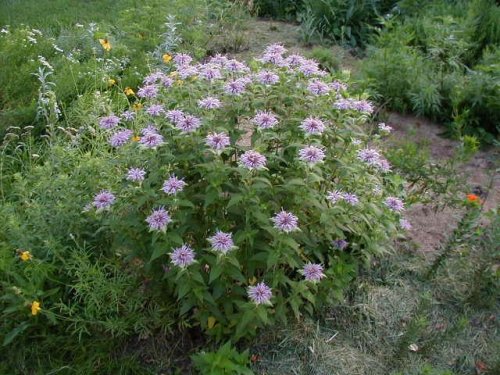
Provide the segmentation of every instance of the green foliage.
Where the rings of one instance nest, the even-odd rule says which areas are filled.
[[[322,47],[315,47],[309,52],[309,57],[319,62],[322,68],[331,72],[340,69],[340,63],[342,56],[337,56],[333,50],[328,48]]]
[[[485,0],[451,3],[445,1],[435,2],[417,11],[407,12],[387,23],[385,28],[373,39],[373,44],[363,65],[363,75],[373,93],[391,109],[399,111],[409,111],[448,123],[450,132],[454,137],[459,138],[466,134],[472,134],[487,142],[492,142],[500,124],[498,105],[500,99],[498,56],[498,28],[500,18],[499,7],[493,1]]]
[[[232,347],[230,342],[228,342],[222,346],[215,352],[204,352],[198,353],[192,356],[195,367],[199,372],[200,374],[207,375],[223,375],[227,374],[250,375],[254,373],[247,367],[250,363],[249,353],[248,350],[240,353],[233,347]]]

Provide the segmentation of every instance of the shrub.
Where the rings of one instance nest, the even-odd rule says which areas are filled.
[[[3,268],[2,287],[13,298],[2,300],[2,334],[13,338],[8,344],[13,350],[43,331],[49,341],[57,339],[63,331],[79,337],[102,337],[109,342],[133,335],[146,335],[173,326],[172,314],[176,316],[180,326],[193,325],[217,339],[240,339],[253,335],[260,326],[312,313],[316,308],[342,297],[342,290],[354,277],[358,263],[387,251],[391,237],[403,226],[402,179],[390,171],[390,167],[363,128],[374,109],[362,93],[349,93],[343,75],[327,75],[316,62],[294,55],[285,58],[282,47],[275,44],[249,66],[219,55],[202,64],[193,64],[189,55],[175,54],[172,61],[148,75],[134,97],[106,92],[81,97],[79,129],[55,129],[42,153],[35,157],[29,145],[12,142],[3,147],[7,156],[23,150],[17,159],[5,158],[6,167],[22,171],[2,180],[2,197],[9,197],[0,212],[5,227],[0,235]],[[49,323],[60,327],[51,336],[47,330]],[[22,252],[15,256],[14,249],[29,251],[32,259]],[[29,313],[32,307],[42,307],[36,316]],[[37,278],[23,276],[28,271]]]

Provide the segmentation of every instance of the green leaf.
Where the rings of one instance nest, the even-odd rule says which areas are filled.
[[[15,338],[17,336],[27,329],[30,325],[30,323],[28,322],[24,322],[22,323],[12,330],[4,337],[3,346],[6,346],[10,344]]]

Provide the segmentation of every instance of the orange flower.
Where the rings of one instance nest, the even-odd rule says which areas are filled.
[[[470,193],[472,194],[467,194],[467,197],[466,195],[467,202],[474,203],[480,203],[480,197],[478,195],[474,194]]]
[[[133,136],[132,139],[132,141],[137,142],[139,142],[141,140],[140,136]]]
[[[104,50],[106,51],[110,51],[112,47],[111,44],[107,38],[103,38],[105,39],[99,39],[99,42]]]
[[[32,256],[30,252],[28,251],[21,251],[19,255],[20,259],[25,262],[31,260],[32,258]]]

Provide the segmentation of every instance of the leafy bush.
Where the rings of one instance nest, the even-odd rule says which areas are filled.
[[[389,171],[390,167],[375,146],[362,128],[374,109],[363,94],[348,93],[343,75],[330,75],[319,69],[317,63],[297,55],[283,57],[283,47],[274,45],[249,66],[218,55],[203,64],[190,64],[190,56],[178,53],[161,70],[150,73],[134,96],[118,95],[110,91],[83,96],[79,103],[80,128],[54,129],[39,153],[28,140],[20,144],[13,137],[4,147],[3,169],[18,172],[2,176],[1,242],[2,290],[9,291],[1,302],[2,336],[9,337],[8,348],[33,361],[38,355],[22,350],[24,343],[40,334],[51,343],[94,337],[109,343],[134,335],[144,336],[172,326],[176,316],[179,326],[194,325],[217,339],[239,339],[253,335],[260,326],[290,319],[291,311],[297,319],[324,304],[341,297],[343,288],[353,279],[358,263],[385,252],[390,240],[402,225],[402,179]]]
[[[385,28],[373,40],[373,46],[368,49],[368,57],[363,64],[363,75],[374,95],[379,97],[389,108],[400,111],[411,111],[449,124],[451,133],[458,138],[465,134],[473,134],[490,143],[498,132],[498,104],[500,97],[498,76],[500,71],[494,56],[498,57],[498,33],[499,7],[492,1],[478,0],[468,3],[436,2],[412,14],[393,19],[385,24]],[[483,24],[477,20],[484,20]]]

